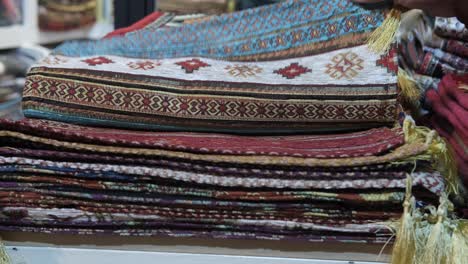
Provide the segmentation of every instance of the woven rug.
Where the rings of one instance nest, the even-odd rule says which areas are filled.
[[[317,243],[323,242],[354,243],[373,243],[384,244],[393,241],[387,236],[380,237],[361,235],[309,235],[305,234],[301,235],[284,235],[267,233],[259,231],[253,232],[231,231],[210,231],[188,230],[177,230],[162,228],[139,229],[135,228],[127,229],[71,228],[59,227],[31,226],[9,225],[0,225],[0,230],[5,231],[15,231],[41,233],[54,234],[58,234],[97,235],[131,236],[140,237],[146,237],[150,236],[182,238],[189,238],[228,239],[242,239],[280,241],[299,241]]]
[[[102,213],[148,214],[169,217],[187,217],[191,218],[199,216],[208,217],[235,219],[251,219],[290,220],[297,219],[301,221],[319,224],[338,224],[353,223],[357,224],[372,223],[397,218],[401,215],[401,207],[392,200],[385,202],[367,202],[363,204],[353,203],[344,201],[340,203],[311,202],[307,203],[293,203],[289,202],[279,203],[253,202],[244,201],[240,202],[218,200],[215,202],[209,199],[205,200],[194,199],[194,203],[190,205],[187,200],[178,199],[172,204],[169,199],[153,204],[146,204],[137,202],[122,204],[111,201],[99,200],[93,201],[69,197],[55,197],[51,195],[45,195],[33,192],[17,192],[15,195],[0,191],[0,203],[4,207],[53,208],[76,208],[93,214]],[[22,201],[18,201],[19,196],[23,197]],[[14,214],[5,214],[12,218]],[[384,205],[386,210],[381,210]]]
[[[55,53],[70,56],[116,55],[125,57],[146,58],[157,59],[196,56],[224,59],[257,61],[263,59],[273,59],[302,56],[319,53],[329,50],[355,46],[364,43],[369,33],[379,26],[384,18],[384,10],[367,10],[346,0],[334,0],[330,1],[316,0],[288,0],[277,4],[214,17],[208,20],[195,23],[175,28],[151,29],[139,30],[132,34],[128,34],[124,37],[119,37],[92,42],[69,42],[56,49]]]
[[[258,178],[254,174],[249,177],[238,177],[227,174],[222,176],[214,175],[207,173],[196,173],[163,168],[83,163],[75,163],[55,162],[43,160],[33,160],[21,158],[12,158],[0,157],[0,164],[27,164],[26,168],[20,165],[8,172],[16,172],[39,173],[53,175],[52,177],[26,177],[21,180],[54,182],[59,184],[95,188],[148,192],[161,186],[146,181],[169,180],[181,181],[177,185],[183,182],[207,185],[230,187],[262,188],[266,187],[282,189],[286,188],[295,189],[358,189],[405,188],[407,172],[387,173],[383,172],[379,175],[357,179],[353,177],[361,173],[353,173],[341,179],[329,179],[325,177],[321,179],[292,179]],[[437,173],[413,173],[413,184],[423,186],[435,193],[440,194],[444,188],[442,177]],[[66,179],[67,175],[80,178],[80,180]],[[0,176],[1,180],[9,178],[8,176]],[[125,182],[115,182],[116,179]],[[141,181],[138,177],[145,177]],[[135,179],[132,184],[131,179]]]
[[[355,166],[332,167],[282,166],[281,165],[255,166],[227,163],[229,164],[217,163],[210,164],[202,162],[190,161],[184,161],[175,159],[157,158],[139,158],[117,155],[108,155],[90,154],[51,150],[33,149],[28,149],[12,147],[0,147],[1,156],[38,159],[44,159],[52,161],[94,163],[134,166],[146,166],[162,168],[170,168],[176,171],[183,171],[199,173],[208,173],[213,175],[224,176],[228,175],[240,177],[252,177],[253,174],[258,178],[291,179],[364,179],[381,175],[393,175],[392,178],[397,178],[400,173],[409,173],[413,171],[415,165],[421,170],[426,171],[430,169],[431,165],[430,161],[421,160],[417,161],[412,160],[390,163]],[[27,164],[23,164],[20,169],[14,165],[6,165],[2,166],[2,171],[9,172],[7,171],[26,170],[33,167]],[[121,178],[115,174],[111,174],[116,180],[121,179],[130,180],[135,177],[127,175]],[[151,178],[144,176],[138,176],[137,178],[142,180]],[[73,172],[68,171],[69,175],[74,175]],[[41,165],[35,165],[45,169]]]
[[[194,57],[159,60],[138,59],[110,56],[78,57],[50,56],[30,70],[26,83],[23,96],[23,109],[26,116],[87,125],[147,130],[222,132],[258,134],[346,131],[372,127],[393,126],[396,121],[399,109],[397,100],[398,94],[396,83],[397,64],[394,49],[383,55],[378,55],[368,50],[365,44],[300,58],[263,62],[231,62]]]
[[[396,148],[393,152],[377,156],[369,156],[350,158],[331,158],[327,159],[298,157],[292,156],[244,155],[226,155],[204,154],[197,154],[186,152],[155,149],[106,146],[71,142],[33,136],[17,132],[9,131],[0,131],[0,138],[13,139],[21,144],[36,143],[53,148],[70,150],[80,152],[80,151],[107,154],[130,155],[137,155],[141,157],[162,157],[181,160],[199,162],[235,164],[261,166],[291,166],[314,167],[320,168],[325,167],[330,167],[337,168],[380,164],[392,162],[399,162],[407,160],[432,160],[426,153],[430,146],[421,140],[408,143],[400,147]]]
[[[384,154],[404,144],[404,138],[402,130],[399,126],[392,129],[384,127],[354,133],[290,136],[243,136],[209,133],[169,133],[136,131],[80,126],[58,122],[34,119],[24,119],[20,121],[0,120],[1,130],[11,130],[35,136],[55,138],[59,138],[65,141],[85,143],[107,146],[116,146],[140,148],[150,148],[206,154],[285,156],[320,158],[337,158],[369,156]]]
[[[391,209],[399,208],[397,214],[401,214],[401,203],[405,197],[403,192],[392,190],[383,191],[354,193],[323,191],[310,192],[309,198],[306,204],[302,198],[279,202],[267,200],[243,200],[215,199],[198,197],[176,196],[171,197],[167,196],[142,195],[127,192],[123,194],[113,191],[107,192],[103,191],[86,193],[77,188],[69,190],[61,190],[37,188],[17,188],[13,187],[4,187],[0,193],[3,204],[23,204],[19,200],[24,198],[24,201],[31,201],[31,205],[36,205],[39,201],[43,201],[36,207],[65,206],[95,208],[93,212],[103,207],[111,210],[118,205],[120,210],[132,212],[140,210],[154,212],[160,207],[172,208],[175,210],[179,208],[211,210],[209,209],[228,210],[237,209],[237,211],[248,213],[254,212],[266,215],[278,212],[289,214],[304,214],[311,217],[324,218],[338,216],[342,218],[350,218],[354,217],[362,219],[371,218],[382,218],[394,217],[395,213]],[[322,214],[324,209],[329,209],[329,214]],[[383,204],[387,210],[381,210]],[[336,209],[330,215],[332,209]]]

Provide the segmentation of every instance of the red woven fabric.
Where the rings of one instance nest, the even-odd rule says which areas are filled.
[[[438,91],[433,90],[427,91],[427,97],[435,114],[430,119],[429,123],[436,131],[448,141],[454,150],[459,171],[460,176],[464,179],[464,183],[468,186],[468,154],[467,150],[468,142],[468,109],[463,104],[468,105],[468,93],[464,92],[459,86],[468,84],[468,75],[462,76],[447,75],[442,80],[438,87]]]
[[[103,128],[86,127],[51,121],[30,119],[19,121],[0,120],[0,126],[4,130],[9,130],[44,137],[91,144],[155,148],[198,153],[208,153],[238,155],[296,156],[301,157],[327,158],[369,156],[386,153],[403,144],[404,140],[403,131],[399,128],[392,129],[385,127],[352,133],[323,135],[270,136],[242,136],[208,133],[145,132]]]
[[[132,32],[141,29],[145,27],[162,16],[165,13],[156,11],[148,15],[130,26],[123,28],[117,29],[107,34],[104,38],[110,38],[118,36],[122,36],[130,32]]]
[[[447,95],[453,99],[463,108],[468,111],[468,90],[460,89],[458,84],[468,84],[468,74],[460,76],[452,75],[448,75],[442,79],[439,89],[439,93],[444,97]]]

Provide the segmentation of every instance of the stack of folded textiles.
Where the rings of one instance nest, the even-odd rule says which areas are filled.
[[[427,100],[431,105],[433,113],[430,118],[430,126],[437,130],[437,132],[447,139],[450,144],[453,148],[458,165],[460,174],[464,181],[465,185],[468,185],[468,119],[468,75],[446,75],[440,83],[437,90],[432,89],[427,92]]]
[[[2,230],[50,231],[78,233],[109,233],[125,235],[155,235],[274,239],[302,239],[312,241],[344,241],[385,243],[392,234],[383,222],[399,218],[408,174],[417,164],[418,170],[413,175],[414,193],[422,203],[433,204],[444,189],[444,182],[440,174],[431,168],[428,146],[423,138],[411,143],[405,143],[402,129],[379,128],[356,133],[314,136],[285,136],[257,137],[177,132],[163,133],[119,130],[85,127],[51,121],[27,119],[19,122],[3,121],[2,142],[7,147],[1,148]]]
[[[97,0],[39,0],[39,28],[43,31],[66,31],[81,28],[92,25],[96,22],[96,14]]]
[[[1,198],[0,229],[7,230],[143,236],[162,235],[178,237],[192,237],[380,243],[391,242],[397,230],[394,263],[407,263],[402,258],[417,258],[433,264],[450,253],[464,261],[463,244],[451,243],[453,237],[462,237],[463,225],[451,219],[453,208],[446,194],[459,195],[459,185],[450,154],[444,142],[434,131],[416,126],[408,117],[399,125],[396,48],[381,54],[371,51],[365,43],[372,31],[384,25],[385,10],[366,10],[346,0],[326,1],[317,0],[289,1],[279,4],[217,17],[176,28],[147,28],[95,42],[77,42],[65,44],[30,71],[24,91],[23,108],[27,119],[19,121],[1,120],[0,142]],[[433,247],[445,247],[447,252],[432,252]]]

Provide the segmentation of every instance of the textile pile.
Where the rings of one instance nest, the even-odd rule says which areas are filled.
[[[20,121],[1,120],[0,157],[1,229],[31,232],[122,235],[287,240],[300,240],[312,242],[379,243],[395,242],[393,263],[412,263],[412,259],[431,264],[454,255],[450,263],[465,259],[464,243],[454,243],[456,237],[463,242],[464,222],[454,219],[453,205],[448,195],[458,202],[462,188],[448,147],[435,131],[415,125],[411,118],[401,113],[397,83],[398,66],[395,46],[378,53],[369,49],[367,40],[389,23],[384,20],[389,10],[367,10],[348,1],[290,0],[283,3],[216,17],[177,27],[138,27],[137,31],[118,33],[97,42],[71,42],[57,48],[54,53],[30,70],[23,93],[23,109],[27,118]],[[434,252],[434,247],[447,249]]]
[[[432,203],[444,189],[444,181],[440,174],[431,168],[427,140],[423,137],[412,143],[405,143],[402,129],[380,128],[357,133],[321,136],[293,136],[259,137],[189,133],[142,132],[84,127],[50,121],[26,119],[18,122],[3,121],[2,141],[7,147],[2,148],[2,229],[11,230],[68,232],[84,234],[109,233],[124,235],[154,235],[273,239],[301,239],[311,241],[344,241],[385,243],[393,233],[382,222],[399,217],[407,183],[406,175],[418,164],[418,172],[413,174],[413,184],[422,202]]]
[[[90,26],[96,22],[96,14],[97,0],[39,0],[39,28],[43,31],[64,31],[82,28],[85,27]]]

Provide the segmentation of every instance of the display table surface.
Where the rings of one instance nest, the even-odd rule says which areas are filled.
[[[379,245],[312,243],[268,241],[220,240],[176,238],[151,238],[67,235],[28,233],[2,232],[1,235],[13,260],[13,264],[73,264],[77,263],[124,264],[130,263],[147,264],[161,263],[182,264],[188,263],[199,264],[278,264],[321,263],[340,264],[353,263],[357,264],[372,263],[388,263],[391,246],[386,247],[380,255],[383,246]]]

